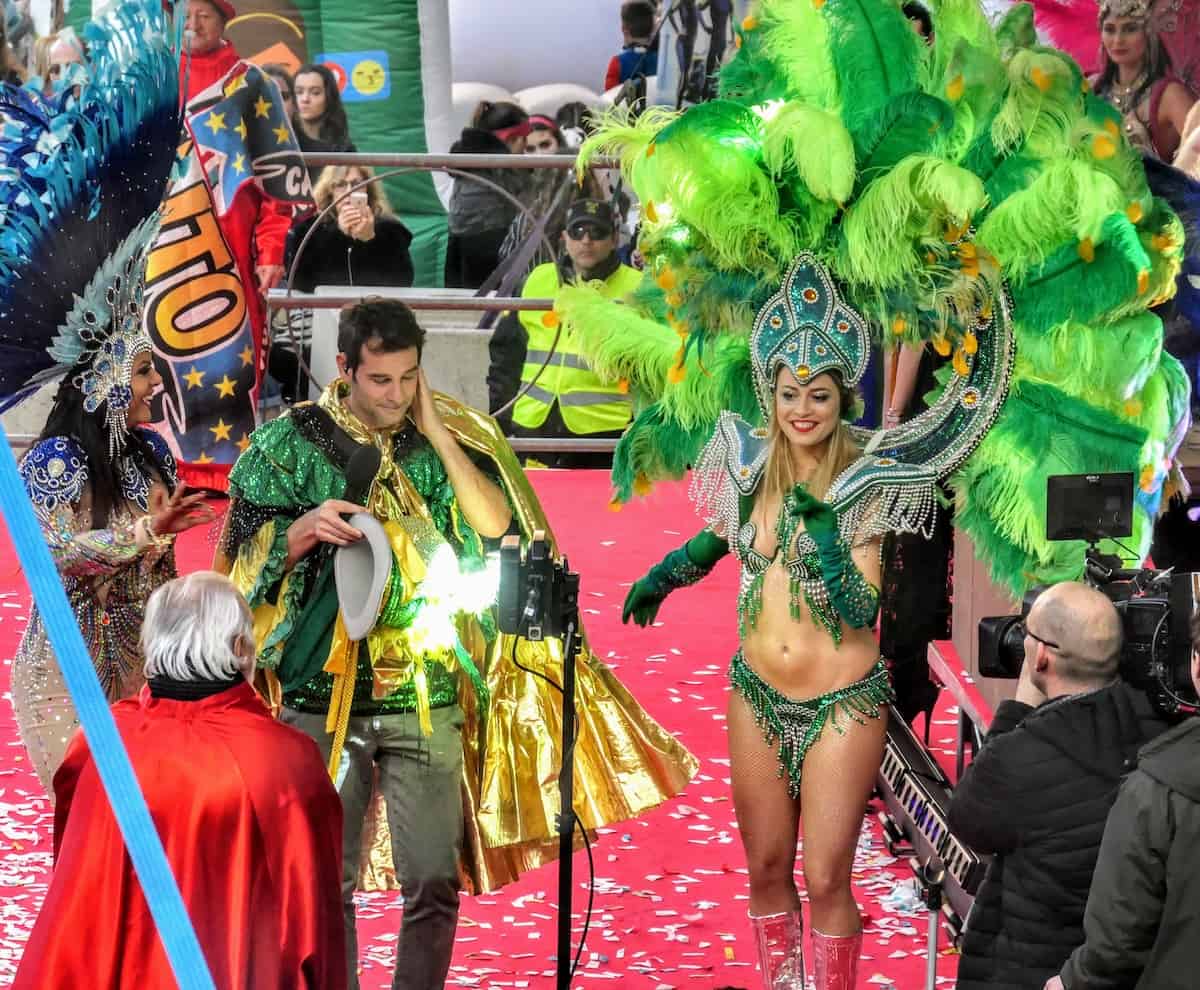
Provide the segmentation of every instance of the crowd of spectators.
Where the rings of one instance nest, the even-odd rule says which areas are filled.
[[[614,257],[623,264],[637,266],[636,243],[638,208],[617,176],[592,169],[579,186],[571,169],[514,167],[465,168],[454,176],[447,206],[447,230],[442,281],[448,288],[526,296],[535,272],[550,264],[560,280],[576,276],[566,221],[575,202],[602,201],[611,220]],[[411,286],[415,267],[410,251],[414,237],[401,219],[404,203],[394,212],[369,169],[332,172],[310,164],[315,209],[298,210],[292,221],[284,263],[293,289],[307,292],[318,286]],[[531,113],[516,102],[480,102],[448,151],[456,155],[523,156],[573,154],[588,134],[592,109],[579,102],[565,104],[555,114]],[[327,65],[308,63],[293,72],[278,63],[261,67],[275,83],[299,148],[306,154],[357,151],[336,77]],[[38,39],[19,17],[8,17],[3,29],[20,36],[0,45],[0,77],[38,87],[49,98],[73,78],[84,55],[83,43],[69,30]],[[602,70],[605,91],[642,84],[657,71],[661,6],[647,0],[625,0],[612,27],[620,30],[621,46]],[[272,352],[267,363],[287,402],[303,396],[297,385],[310,334],[312,313],[275,314]],[[193,24],[189,38],[192,82],[203,83],[205,59],[216,57],[204,53],[209,35],[223,30],[222,3],[198,0],[197,9],[214,8],[206,23]],[[917,32],[931,39],[934,24],[927,10],[914,0],[903,5]],[[1105,41],[1106,70],[1096,85],[1124,73],[1124,49]],[[869,427],[882,418],[882,374],[876,374],[866,399]],[[578,436],[553,409],[542,436]],[[499,349],[511,355],[512,340],[504,334],[521,320],[496,320]],[[511,378],[494,367],[489,374],[493,411],[513,412],[496,403],[495,382]],[[1171,93],[1185,92],[1177,81],[1171,81]],[[1161,58],[1162,47],[1147,47]]]

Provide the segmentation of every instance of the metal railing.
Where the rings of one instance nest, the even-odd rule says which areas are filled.
[[[296,266],[317,223],[336,208],[340,200],[369,185],[397,175],[418,171],[440,171],[488,186],[514,202],[522,214],[529,216],[528,209],[506,191],[489,180],[471,174],[470,169],[574,169],[578,163],[575,155],[443,154],[408,154],[327,152],[303,155],[305,163],[312,166],[377,167],[389,170],[365,180],[346,190],[319,213],[313,227],[300,244],[284,289],[271,289],[266,296],[267,310],[320,309],[340,309],[378,294],[377,287],[337,295],[297,296],[292,287]],[[475,296],[453,297],[394,290],[389,291],[389,298],[398,298],[414,310],[490,312],[509,311],[550,311],[554,305],[551,299],[528,299],[510,296]],[[533,452],[608,452],[615,449],[616,441],[610,439],[509,437],[513,450]],[[516,395],[493,415],[500,415],[512,408],[521,397],[534,387],[553,359],[560,338],[561,328],[557,328],[545,360],[531,380],[523,385]],[[297,346],[300,369],[311,381],[316,382],[303,356],[302,350]],[[589,163],[589,168],[613,168],[619,163],[606,159],[597,159]]]
[[[423,295],[417,290],[393,289],[388,286],[389,298],[399,299],[412,309],[435,311],[465,311],[480,312],[514,310],[547,311],[553,308],[553,300],[546,298],[497,297]],[[267,295],[267,305],[274,309],[340,309],[379,294],[378,287],[366,287],[361,291],[343,295],[317,295],[299,294],[283,289],[271,289]]]

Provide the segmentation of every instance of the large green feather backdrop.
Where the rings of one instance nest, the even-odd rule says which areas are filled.
[[[1144,556],[1187,415],[1189,386],[1178,364],[1162,350],[1162,324],[1148,309],[1171,295],[1184,241],[1178,218],[1149,192],[1139,157],[1123,140],[1117,112],[1091,95],[1077,65],[1063,53],[1036,45],[1030,8],[1021,4],[994,30],[973,0],[947,0],[934,8],[935,43],[923,43],[893,0],[764,0],[741,25],[738,51],[722,72],[720,100],[678,114],[653,109],[637,120],[613,116],[582,153],[615,155],[644,206],[640,247],[648,262],[644,284],[625,305],[608,302],[586,285],[565,288],[555,308],[602,372],[627,381],[641,409],[620,447],[613,474],[619,500],[659,478],[679,477],[694,461],[723,407],[759,419],[750,382],[747,339],[755,311],[775,289],[793,256],[806,249],[821,258],[884,343],[927,342],[952,359],[946,373],[966,376],[975,357],[977,316],[1009,301],[1016,359],[1006,400],[990,432],[951,478],[961,526],[998,579],[1018,593],[1031,584],[1076,577],[1082,570],[1082,546],[1044,540],[1045,478],[1058,473],[1133,471],[1138,481],[1133,547]]]

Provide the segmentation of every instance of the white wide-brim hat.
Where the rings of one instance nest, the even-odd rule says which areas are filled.
[[[350,641],[362,640],[371,632],[376,623],[393,566],[393,554],[388,536],[382,524],[373,516],[367,513],[354,513],[348,521],[364,534],[364,538],[356,543],[338,548],[334,558],[334,576],[338,603]]]

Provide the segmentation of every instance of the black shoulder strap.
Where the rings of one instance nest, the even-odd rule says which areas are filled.
[[[290,413],[298,431],[303,437],[315,446],[341,471],[345,470],[354,452],[360,445],[347,432],[337,425],[327,411],[315,403],[304,403],[294,407]]]

